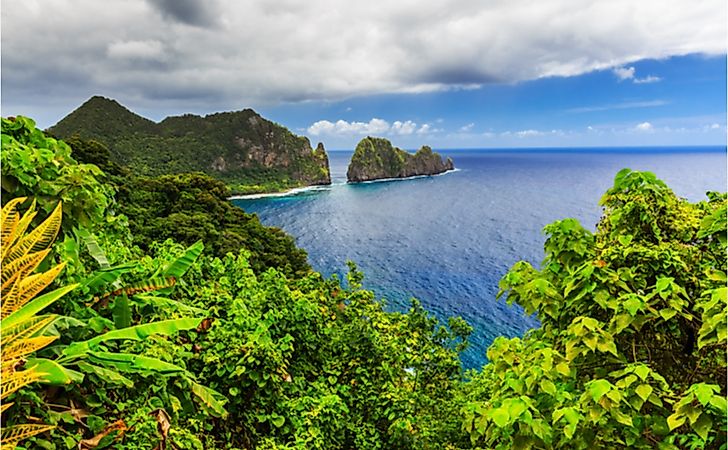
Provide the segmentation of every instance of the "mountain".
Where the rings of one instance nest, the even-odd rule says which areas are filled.
[[[98,96],[94,96],[49,129],[49,133],[61,139],[77,136],[83,139],[93,139],[105,144],[110,149],[113,161],[129,168],[136,174],[152,176],[188,172],[203,172],[226,183],[234,194],[278,191],[301,186],[331,184],[328,157],[321,143],[314,149],[307,138],[295,135],[287,129],[264,118],[251,109],[200,116],[190,114],[169,117],[157,123],[136,114],[114,100]]]
[[[455,169],[452,161],[449,157],[444,161],[438,153],[434,153],[430,147],[424,146],[413,155],[407,152],[392,146],[391,142],[384,138],[366,137],[359,142],[353,155],[347,171],[347,181],[352,182],[359,182],[387,178],[401,178],[419,175],[432,175]]]

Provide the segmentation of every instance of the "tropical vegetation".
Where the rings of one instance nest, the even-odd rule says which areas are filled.
[[[707,200],[693,204],[680,198],[651,173],[623,170],[601,200],[605,214],[593,233],[571,218],[546,226],[545,259],[539,268],[520,261],[501,279],[501,295],[539,318],[540,327],[517,339],[497,338],[481,371],[463,371],[458,357],[473,330],[459,317],[442,324],[414,300],[407,311],[393,312],[362,286],[363,276],[352,263],[346,279],[326,278],[311,270],[289,237],[228,204],[225,187],[201,174],[176,174],[142,178],[111,158],[104,144],[78,138],[66,143],[42,133],[28,117],[2,119],[2,431],[3,448],[86,449],[279,449],[658,448],[663,449],[726,448],[726,195],[709,192]]]

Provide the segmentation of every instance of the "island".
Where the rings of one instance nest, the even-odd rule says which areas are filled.
[[[449,158],[445,160],[437,153],[433,152],[429,146],[423,146],[414,155],[408,152],[393,146],[389,140],[375,137],[366,137],[358,143],[347,170],[347,181],[352,183],[393,178],[402,178],[425,175],[435,175],[454,169],[453,161]]]
[[[321,142],[313,149],[307,137],[297,136],[284,127],[262,117],[252,109],[199,116],[191,114],[169,117],[157,123],[131,111],[113,99],[94,96],[46,131],[60,139],[78,138],[97,141],[108,147],[113,162],[129,168],[136,175],[153,176],[198,172],[204,173],[225,183],[233,195],[282,191],[307,186],[331,184],[328,156]]]

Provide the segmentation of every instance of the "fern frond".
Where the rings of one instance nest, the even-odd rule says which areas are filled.
[[[2,208],[2,212],[0,216],[1,227],[1,234],[0,232],[1,239],[0,243],[4,249],[11,244],[10,239],[18,225],[20,219],[20,215],[16,208],[28,198],[26,197],[20,197],[11,200]]]
[[[10,278],[15,274],[19,272],[24,273],[30,273],[43,261],[50,251],[50,248],[39,252],[30,253],[8,264],[3,264],[1,277],[2,281],[2,289],[6,290],[6,283],[9,283]]]
[[[24,321],[13,327],[3,327],[0,342],[2,347],[13,345],[13,343],[20,339],[31,337],[36,333],[44,328],[52,322],[57,317],[54,315],[50,315],[46,316],[36,316]]]
[[[63,269],[66,263],[61,263],[46,272],[29,276],[19,281],[19,286],[15,289],[11,290],[9,294],[3,300],[0,310],[0,317],[4,318],[16,311],[33,298],[52,282]]]
[[[57,339],[57,336],[39,336],[37,337],[23,339],[16,341],[13,345],[7,346],[3,346],[2,351],[2,356],[3,364],[14,361],[45,347]]]
[[[1,435],[2,450],[15,448],[16,445],[22,440],[35,435],[54,429],[56,427],[51,425],[31,424],[23,424],[19,425],[16,425],[4,428]]]
[[[26,370],[14,372],[11,372],[9,376],[3,378],[2,384],[0,390],[0,399],[3,399],[19,389],[31,383],[41,380],[44,374],[35,370],[34,367]]]
[[[16,248],[25,232],[38,212],[35,210],[36,203],[34,199],[31,206],[23,215],[19,220],[17,225],[8,238],[8,245],[2,248],[2,259],[4,265],[10,262],[15,258],[10,257]]]
[[[60,229],[62,218],[62,207],[60,201],[53,212],[39,225],[32,231],[21,239],[13,246],[8,255],[3,257],[3,261],[5,264],[23,256],[32,251],[38,251],[47,248],[52,243]],[[24,220],[21,219],[21,226]]]

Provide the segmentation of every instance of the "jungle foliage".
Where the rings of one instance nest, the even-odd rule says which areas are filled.
[[[230,252],[194,221],[226,229],[218,214],[224,214],[225,187],[195,173],[140,179],[109,163],[105,147],[84,141],[72,141],[73,148],[36,130],[28,118],[3,119],[3,317],[3,435],[30,424],[38,433],[21,441],[18,448],[219,449],[325,449],[610,448],[726,448],[726,195],[710,193],[707,201],[693,204],[677,197],[651,173],[622,171],[601,201],[605,214],[594,233],[569,218],[546,227],[545,260],[539,269],[521,261],[501,281],[502,294],[540,319],[541,326],[520,339],[498,338],[488,350],[489,363],[480,370],[463,373],[458,357],[473,330],[458,317],[441,324],[415,301],[406,312],[389,312],[383,302],[361,287],[363,276],[352,263],[346,281],[285,265],[293,259],[277,246],[247,247],[258,236],[251,232]],[[12,313],[6,317],[5,285],[21,279],[51,283],[27,304],[45,300],[26,317],[44,322],[22,336],[30,341],[12,362],[12,371],[45,370],[49,379],[31,381],[11,392],[6,386],[7,338],[17,325]],[[24,231],[47,228],[41,244],[6,262],[5,253]],[[61,226],[55,245],[50,248],[52,230],[47,221]],[[176,209],[189,216],[189,222],[173,219]],[[88,212],[83,206],[91,195],[97,203]],[[62,174],[80,180],[66,185]],[[153,222],[157,214],[168,218],[166,222]]]

